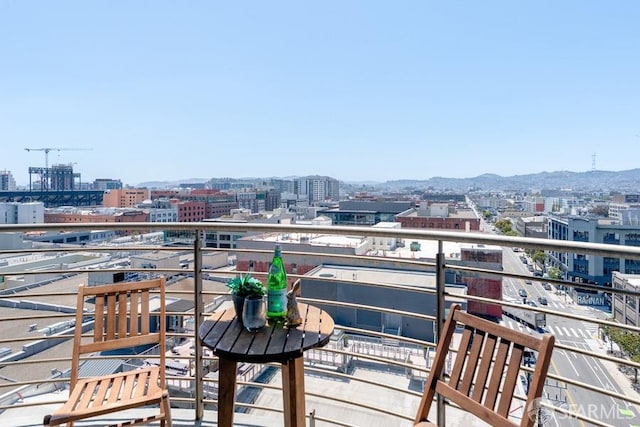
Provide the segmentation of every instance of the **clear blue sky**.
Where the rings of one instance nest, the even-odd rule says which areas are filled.
[[[44,152],[26,152],[24,148],[86,148],[91,150],[49,152],[49,163],[73,163],[85,183],[96,178],[116,178],[133,185],[144,181],[220,177],[326,175],[348,181],[469,177],[491,172],[505,176],[559,170],[590,171],[594,154],[598,170],[624,170],[640,167],[640,1],[319,1],[223,1],[0,1],[0,169],[11,170],[20,185],[28,182],[28,166],[44,166]]]

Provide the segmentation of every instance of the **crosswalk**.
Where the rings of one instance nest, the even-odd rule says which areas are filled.
[[[567,307],[566,304],[559,302],[551,300],[548,300],[548,307],[552,308],[563,309],[563,310]]]
[[[501,322],[500,323],[512,329],[517,330],[523,332],[530,332],[533,330],[527,326],[520,323],[512,319],[503,316],[503,318]]]
[[[547,325],[545,329],[550,332],[557,336],[567,337],[571,338],[575,338],[592,339],[597,338],[598,326],[593,324],[583,323],[581,328],[577,328],[561,326],[555,326]]]
[[[587,339],[593,339],[597,337],[598,326],[594,324],[583,323],[581,328],[558,326],[553,326],[547,325],[544,329],[558,337],[562,337],[566,339],[574,339],[578,338]],[[502,323],[512,329],[529,333],[534,331],[532,329],[510,318],[503,318]]]

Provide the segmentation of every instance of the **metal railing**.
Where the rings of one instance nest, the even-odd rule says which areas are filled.
[[[556,289],[562,289],[564,298],[575,288],[602,291],[600,286],[532,276],[526,272],[502,271],[448,259],[443,248],[445,243],[485,245],[640,260],[640,248],[471,233],[402,229],[386,230],[377,228],[221,223],[136,223],[106,224],[64,224],[0,225],[0,237],[14,233],[103,230],[140,234],[154,231],[179,232],[191,239],[191,246],[166,246],[155,244],[128,244],[40,245],[0,249],[0,275],[4,288],[0,293],[0,329],[11,332],[13,323],[23,322],[24,310],[30,310],[27,328],[0,336],[0,411],[62,402],[53,391],[67,387],[66,366],[70,365],[70,352],[63,349],[72,337],[74,311],[66,299],[74,296],[75,276],[86,279],[88,273],[143,275],[162,274],[169,276],[167,296],[192,301],[193,308],[186,311],[167,311],[180,326],[167,334],[175,349],[168,375],[174,405],[192,410],[195,420],[202,419],[206,410],[215,409],[217,381],[206,373],[215,373],[216,360],[197,338],[197,326],[205,316],[228,296],[223,280],[244,272],[231,267],[209,268],[202,260],[208,255],[224,252],[232,259],[249,253],[269,257],[272,251],[263,249],[207,248],[203,245],[205,233],[214,231],[255,236],[266,233],[299,233],[392,238],[409,242],[416,240],[437,242],[437,250],[432,258],[416,260],[331,252],[330,248],[322,252],[305,251],[285,253],[285,256],[315,257],[323,262],[359,267],[391,267],[396,270],[427,271],[435,275],[434,286],[411,286],[365,280],[349,280],[349,285],[398,291],[422,292],[434,296],[436,309],[427,313],[368,305],[357,301],[340,301],[306,297],[298,300],[339,309],[374,312],[381,316],[404,317],[443,325],[448,300],[462,298],[470,302],[499,305],[544,314],[549,318],[587,323],[597,327],[596,344],[603,347],[601,328],[614,327],[637,334],[640,327],[620,324],[605,316],[596,317],[594,311],[574,312],[541,306],[535,307],[468,294],[462,296],[447,290],[447,275],[497,277],[503,280],[546,282]],[[421,391],[414,386],[426,378],[435,342],[384,332],[371,327],[337,325],[337,338],[326,347],[306,353],[306,374],[383,390],[399,401],[416,402],[412,408],[385,407],[360,399],[307,390],[307,398],[343,407],[355,406],[395,420],[412,421]],[[592,393],[593,402],[603,401],[601,410],[587,411],[571,400],[546,399],[541,406],[552,415],[578,423],[603,426],[616,425],[607,412],[608,399],[613,399],[613,406],[632,411],[640,402],[640,395],[623,393],[599,379],[568,375],[567,370],[555,368],[548,375],[549,388],[567,396],[578,391]],[[609,351],[558,339],[553,356],[583,357],[618,366],[620,371],[640,369],[640,364],[625,357],[608,342]],[[164,252],[181,253],[188,259],[189,268],[144,268],[118,264],[118,257],[144,254],[149,252],[159,254]],[[242,374],[237,384],[253,394],[277,392],[278,386],[265,381],[277,366],[264,365]],[[385,370],[409,378],[410,387],[352,374],[353,365]],[[250,398],[237,403],[237,410],[268,414],[280,412],[281,408],[261,405]],[[315,423],[350,426],[349,421],[314,410],[310,418]],[[26,377],[15,379],[12,374],[27,367],[50,369],[42,378]],[[96,262],[92,265],[77,262],[75,266],[55,261],[69,254],[82,254]],[[37,269],[26,270],[23,263],[29,256],[45,260]],[[606,291],[635,298],[640,295],[632,291],[607,288]],[[24,397],[48,394],[52,399],[29,402]],[[172,285],[186,280],[193,285],[184,290]],[[444,417],[444,401],[438,401],[438,417]],[[292,273],[288,275],[295,280],[306,275]],[[51,283],[63,285],[52,292]],[[122,358],[110,356],[102,359],[116,361]],[[144,359],[149,355],[140,355],[131,359]],[[327,283],[339,280],[325,277]]]

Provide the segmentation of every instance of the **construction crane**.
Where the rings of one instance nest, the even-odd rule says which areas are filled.
[[[30,174],[33,172],[40,173],[41,177],[41,189],[46,190],[48,189],[49,165],[49,161],[48,156],[50,151],[75,151],[92,150],[89,148],[68,148],[48,147],[43,148],[25,148],[25,150],[29,152],[34,151],[43,151],[45,154],[45,165],[44,169],[38,168],[30,168]]]
[[[45,168],[48,169],[48,155],[50,151],[73,151],[92,150],[89,148],[52,148],[48,147],[46,148],[25,148],[25,150],[29,152],[34,151],[44,151],[45,155]]]

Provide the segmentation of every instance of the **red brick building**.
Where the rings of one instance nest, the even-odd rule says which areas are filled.
[[[401,216],[400,216],[396,217],[396,221],[401,223],[403,228],[410,228],[433,229],[451,231],[480,231],[480,219],[476,218],[470,218],[448,217],[444,218],[438,217]]]
[[[230,194],[214,189],[194,189],[192,190],[151,190],[151,196],[152,200],[163,199],[168,199],[183,202],[201,202],[205,204],[204,219],[218,218],[230,214],[231,210],[238,208],[238,203],[235,194]],[[190,220],[182,222],[192,222]]]
[[[471,208],[452,206],[446,203],[430,203],[422,202],[419,208],[411,209],[396,216],[395,221],[401,223],[403,228],[433,229],[451,231],[480,231],[480,219]]]
[[[177,222],[196,222],[204,220],[206,217],[206,205],[204,202],[188,201],[182,201],[174,199],[170,200],[170,202],[173,205],[177,207]]]

